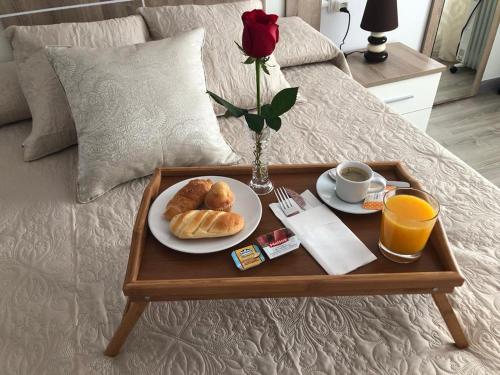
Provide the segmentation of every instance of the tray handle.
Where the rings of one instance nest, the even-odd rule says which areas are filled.
[[[136,218],[134,226],[134,234],[141,234],[146,229],[147,221],[147,217],[151,203],[158,194],[159,189],[161,180],[161,171],[157,168],[154,173],[149,183],[145,189],[139,208]]]
[[[144,242],[147,231],[147,218],[150,206],[153,200],[158,194],[161,181],[161,173],[160,169],[156,169],[153,176],[150,181],[144,192],[134,224],[133,233],[127,270],[124,282],[124,286],[128,283],[136,280],[140,266],[140,262],[142,255]]]

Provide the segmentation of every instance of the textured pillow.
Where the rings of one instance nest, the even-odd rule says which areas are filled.
[[[210,100],[207,94],[202,61],[203,29],[197,29],[168,39],[131,46],[108,49],[47,48],[47,54],[65,89],[74,119],[78,135],[79,149],[78,200],[83,203],[91,201],[120,183],[152,173],[157,166],[180,166],[235,163],[239,160],[222,137]]]
[[[242,108],[251,109],[256,108],[255,89],[255,70],[253,65],[243,65],[245,57],[235,44],[235,40],[240,44],[243,28],[241,17],[243,12],[262,7],[262,2],[253,0],[233,3],[210,5],[188,5],[138,8],[138,10],[144,17],[154,40],[172,36],[197,27],[203,27],[206,31],[206,38],[203,57],[208,89],[232,103]],[[290,86],[284,77],[275,59],[271,57],[269,63],[271,75],[263,75],[262,99],[264,103],[270,102],[273,96],[282,89]],[[225,108],[213,102],[217,115],[225,114]]]
[[[2,91],[0,94],[0,126],[6,124],[31,118],[30,111],[19,84],[15,62],[7,62],[5,63],[0,63],[0,85]]]
[[[277,45],[274,55],[281,67],[295,66],[326,61],[331,61],[341,70],[350,76],[350,71],[344,55],[340,49],[329,39],[299,17],[285,17],[279,19],[280,31],[280,41]]]
[[[44,46],[55,45],[89,47],[117,47],[139,43],[143,43],[148,40],[148,30],[141,16],[133,16],[123,18],[95,22],[34,26],[12,26],[5,30],[13,48],[14,57],[18,66],[20,84],[30,108],[33,119],[33,125],[31,133],[24,143],[24,159],[28,161],[37,159],[65,148],[76,143],[77,139],[74,125],[64,92],[56,76],[43,51]]]
[[[5,35],[5,31],[4,33],[3,28],[0,21],[0,62],[7,62],[12,60],[13,59],[11,46]]]

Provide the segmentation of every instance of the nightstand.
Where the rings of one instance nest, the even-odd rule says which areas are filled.
[[[446,70],[446,66],[420,53],[401,43],[391,43],[386,45],[389,55],[388,59],[381,63],[367,63],[362,53],[353,53],[346,57],[354,79],[383,101],[396,112],[400,114],[416,127],[425,132],[431,112],[442,71]]]

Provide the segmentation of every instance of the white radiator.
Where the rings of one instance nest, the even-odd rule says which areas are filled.
[[[498,0],[474,0],[471,5],[471,13],[479,1],[481,2],[474,13],[463,33],[457,53],[457,60],[462,63],[462,65],[472,69],[476,69],[483,54],[484,49],[489,31],[491,26]]]

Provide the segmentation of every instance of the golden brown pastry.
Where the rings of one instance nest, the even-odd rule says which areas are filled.
[[[167,220],[171,220],[177,214],[198,208],[203,202],[206,195],[214,183],[209,179],[195,179],[190,181],[187,185],[180,189],[168,203],[164,215]]]
[[[235,234],[242,230],[244,226],[244,218],[240,215],[236,213],[207,210],[193,210],[176,215],[170,222],[170,229],[173,235],[182,239],[193,239],[219,237],[230,236]]]
[[[213,184],[210,190],[207,194],[205,198],[205,204],[210,210],[225,211],[230,211],[234,202],[234,195],[227,183],[221,181]]]

